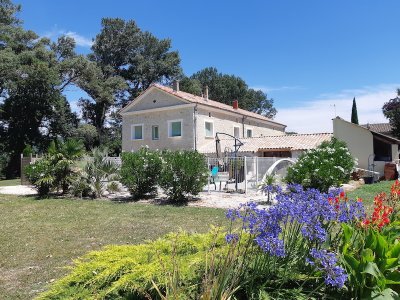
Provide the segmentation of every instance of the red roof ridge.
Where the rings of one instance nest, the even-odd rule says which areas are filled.
[[[229,111],[247,115],[251,117],[270,122],[286,127],[287,126],[272,119],[259,114],[242,109],[241,108],[235,109],[231,106],[224,103],[209,99],[206,100],[202,97],[182,91],[175,91],[171,88],[157,83],[151,83],[150,87],[154,86],[166,92],[188,101],[193,101],[200,104],[205,105],[211,106]]]

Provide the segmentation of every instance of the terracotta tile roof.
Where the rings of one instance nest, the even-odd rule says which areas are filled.
[[[282,127],[286,127],[286,125],[280,123],[256,113],[251,112],[240,108],[236,109],[229,105],[224,104],[210,99],[206,100],[202,97],[181,91],[174,91],[172,88],[164,86],[160,84],[155,83],[150,86],[155,86],[155,87],[177,97],[190,102],[221,109],[226,111],[243,115],[264,121],[270,122]],[[239,105],[240,107],[240,102]]]
[[[324,141],[329,141],[333,137],[333,133],[319,133],[315,134],[296,134],[290,135],[268,136],[239,139],[244,145],[240,147],[239,152],[252,152],[274,150],[305,150],[314,149]],[[198,149],[202,153],[216,153],[215,139]],[[220,143],[221,145],[221,150],[223,153],[225,148],[229,148],[233,149],[234,142],[233,139],[221,139]]]
[[[377,123],[373,124],[365,124],[361,125],[361,126],[366,128],[375,132],[382,133],[390,133],[392,130],[392,128],[390,124],[388,123]]]

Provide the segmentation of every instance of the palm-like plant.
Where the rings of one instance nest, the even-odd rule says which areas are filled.
[[[107,149],[103,149],[95,148],[92,152],[92,157],[87,157],[87,162],[83,169],[80,180],[84,180],[87,184],[93,197],[96,198],[102,197],[107,189],[107,184],[118,179],[118,167],[111,161],[107,160],[107,156],[108,152]]]

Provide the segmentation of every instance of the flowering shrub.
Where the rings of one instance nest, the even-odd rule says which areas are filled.
[[[132,196],[136,199],[149,195],[154,194],[157,190],[158,179],[161,171],[161,165],[160,152],[148,149],[147,147],[142,147],[139,151],[130,153],[126,152],[122,153],[122,162],[120,174],[121,176],[121,181],[129,190]]]
[[[197,195],[207,183],[209,171],[205,162],[204,155],[199,153],[196,151],[164,151],[162,154],[162,168],[159,183],[171,201],[180,202],[186,201],[188,195]]]
[[[288,185],[289,193],[277,188],[276,198],[277,204],[267,209],[259,209],[255,203],[250,203],[243,205],[237,210],[228,210],[227,217],[233,221],[239,220],[243,222],[243,227],[253,238],[255,243],[262,252],[256,256],[263,257],[262,262],[255,263],[255,269],[250,271],[254,276],[260,276],[259,281],[263,282],[270,280],[281,281],[282,287],[292,281],[294,274],[301,274],[306,273],[303,278],[312,277],[312,273],[323,275],[325,280],[322,284],[327,285],[332,289],[337,289],[343,287],[347,277],[344,269],[340,264],[339,255],[330,251],[330,249],[337,249],[341,239],[337,238],[341,228],[336,225],[341,223],[352,224],[359,223],[365,216],[364,208],[362,202],[347,199],[343,192],[336,191],[326,194],[314,189],[305,190],[301,185]],[[227,237],[228,242],[237,238],[231,233]],[[268,263],[271,259],[276,262],[274,264]]]
[[[355,165],[355,161],[348,150],[345,143],[334,138],[328,142],[324,142],[316,148],[309,151],[301,155],[297,163],[289,167],[286,179],[287,182],[300,184],[306,188],[315,188],[325,192],[332,186],[337,187],[341,184],[349,181],[351,172]]]

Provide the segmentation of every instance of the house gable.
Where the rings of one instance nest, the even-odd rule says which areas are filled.
[[[121,115],[128,114],[133,112],[144,111],[154,109],[170,108],[176,106],[187,104],[188,102],[184,100],[169,94],[153,86],[147,90],[133,101],[126,107],[122,110],[120,112]]]

